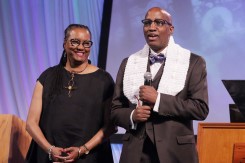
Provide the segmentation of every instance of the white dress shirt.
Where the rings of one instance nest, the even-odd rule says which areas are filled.
[[[153,80],[155,76],[160,68],[162,64],[162,63],[157,62],[151,65],[150,64],[151,75],[152,73],[152,78]],[[153,108],[153,111],[158,112],[159,110],[160,97],[160,93],[158,91],[158,94],[155,104]],[[152,49],[150,49],[150,53],[156,55],[163,54],[166,58],[167,56],[167,46],[164,50],[159,53],[154,52]],[[137,127],[137,123],[134,123],[132,117],[134,110],[131,113],[130,117],[131,123],[131,129],[136,129]]]

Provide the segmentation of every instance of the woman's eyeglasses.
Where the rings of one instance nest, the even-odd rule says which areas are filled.
[[[82,44],[84,48],[90,48],[93,44],[93,42],[89,40],[90,41],[84,41],[81,43],[82,42],[76,39],[71,39],[70,41],[71,45],[77,47],[81,45],[79,44]]]

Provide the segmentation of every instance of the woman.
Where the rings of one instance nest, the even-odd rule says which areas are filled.
[[[107,162],[113,162],[109,140],[107,138],[116,130],[111,124],[109,119],[110,115],[110,105],[114,87],[114,82],[110,74],[101,69],[91,64],[88,58],[90,53],[90,49],[92,45],[91,36],[91,32],[87,26],[76,24],[71,24],[66,28],[65,33],[63,46],[64,50],[59,64],[44,71],[37,80],[32,99],[27,120],[27,124],[26,129],[33,139],[27,155],[26,162],[35,163],[62,162],[90,163]]]

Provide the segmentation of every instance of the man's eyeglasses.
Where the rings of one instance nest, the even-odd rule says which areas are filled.
[[[82,44],[84,48],[90,48],[92,46],[93,42],[89,40],[90,41],[84,41],[81,43],[82,42],[76,39],[71,39],[70,41],[71,45],[77,47],[81,44]]]
[[[170,26],[172,26],[172,24],[165,20],[160,19],[156,19],[153,21],[149,19],[145,19],[143,20],[142,21],[143,25],[144,23],[144,27],[150,27],[153,22],[154,22],[157,27],[161,27],[165,25],[166,24]]]

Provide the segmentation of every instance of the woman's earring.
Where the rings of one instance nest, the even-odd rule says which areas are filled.
[[[61,61],[62,59],[62,63],[64,66],[67,60],[67,55],[64,49],[62,56]]]

